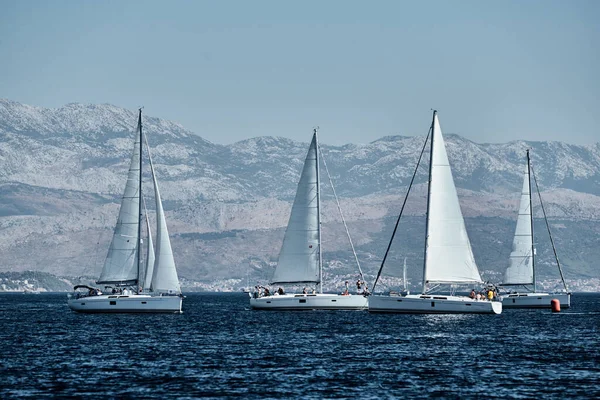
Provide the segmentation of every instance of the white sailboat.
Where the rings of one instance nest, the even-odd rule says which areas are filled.
[[[68,306],[74,311],[88,313],[138,312],[143,313],[181,313],[182,297],[158,185],[147,141],[148,155],[155,195],[157,227],[157,246],[154,252],[147,216],[145,221],[148,227],[148,243],[145,269],[142,265],[142,189],[142,145],[144,138],[142,127],[142,114],[140,108],[133,153],[118,219],[101,275],[96,283],[104,286],[105,294],[101,289],[83,285],[74,286],[75,292],[69,295]],[[77,291],[85,288],[85,292]]]
[[[313,137],[304,164],[279,256],[278,263],[271,282],[272,285],[315,285],[315,289],[305,290],[301,293],[291,293],[287,294],[280,290],[272,294],[265,295],[265,291],[261,290],[250,293],[250,306],[255,309],[278,310],[351,309],[367,309],[368,298],[361,294],[350,294],[346,291],[342,294],[327,294],[322,292],[323,282],[321,236],[319,156],[319,149],[316,129],[313,130]]]
[[[565,291],[561,293],[549,293],[537,290],[535,269],[536,271],[533,221],[531,187],[531,174],[532,170],[530,160],[529,150],[527,150],[527,163],[524,178],[517,221],[509,263],[504,276],[504,282],[500,285],[505,288],[519,287],[523,289],[510,291],[502,296],[503,308],[551,308],[551,301],[555,299],[559,300],[561,308],[570,308],[570,294],[567,287],[558,258],[541,199],[541,194],[537,191],[540,201],[557,264]]]
[[[478,300],[465,296],[432,294],[428,293],[428,284],[449,285],[453,288],[457,285],[467,285],[481,284],[482,280],[473,256],[451,171],[437,114],[434,110],[431,128],[431,144],[425,242],[422,293],[414,295],[393,296],[373,295],[369,298],[369,312],[442,314],[449,313],[466,313],[501,314],[503,304],[499,301]],[[387,252],[381,267],[382,269],[387,256]]]

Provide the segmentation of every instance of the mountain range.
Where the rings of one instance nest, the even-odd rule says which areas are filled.
[[[0,272],[35,270],[62,276],[98,277],[111,238],[131,154],[137,112],[111,105],[69,104],[57,109],[42,108],[0,98],[0,249],[3,259]],[[269,279],[275,263],[311,134],[308,129],[305,143],[278,137],[256,137],[228,145],[214,144],[176,123],[144,115],[144,130],[148,138],[157,172],[181,280],[196,284],[237,287]],[[510,250],[527,148],[531,149],[532,161],[556,243],[568,278],[574,281],[596,278],[595,263],[599,257],[600,209],[600,143],[584,146],[564,143],[520,141],[478,144],[451,133],[445,135],[448,152],[476,259],[487,278],[500,280]],[[370,277],[378,268],[425,139],[425,136],[387,136],[367,144],[327,145],[327,130],[320,130],[321,149],[364,269]],[[420,279],[422,256],[427,169],[424,162],[417,173],[416,184],[391,255],[390,266],[385,268],[386,284],[393,286],[401,272],[397,266],[407,256],[410,276],[415,283]],[[341,281],[357,277],[330,185],[327,170],[322,169],[323,245],[326,272],[325,279],[332,288],[341,287]],[[557,276],[540,207],[534,204],[541,276],[551,281]]]

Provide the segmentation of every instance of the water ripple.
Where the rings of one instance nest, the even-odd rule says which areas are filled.
[[[507,310],[499,316],[462,315],[372,315],[365,312],[265,312],[249,310],[247,294],[190,294],[184,302],[184,315],[89,315],[72,313],[67,307],[65,294],[44,294],[33,296],[3,293],[0,297],[0,398],[40,398],[56,396],[166,398],[283,398],[298,397],[308,399],[337,398],[386,398],[409,397],[458,398],[492,397],[521,398],[600,398],[600,342],[599,335],[600,295],[573,295],[573,308],[557,314],[539,310]]]

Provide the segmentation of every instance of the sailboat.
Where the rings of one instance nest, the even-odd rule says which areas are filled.
[[[559,300],[561,308],[570,308],[570,295],[556,251],[543,205],[541,197],[534,174],[533,175],[535,184],[557,264],[564,288],[564,293],[552,293],[541,292],[537,290],[535,269],[536,271],[533,221],[531,187],[531,174],[533,170],[531,166],[529,149],[527,153],[527,160],[514,238],[508,266],[505,272],[504,281],[500,286],[505,287],[522,287],[526,290],[516,291],[510,291],[502,297],[503,308],[551,308],[551,301],[555,299]]]
[[[314,285],[313,289],[307,290],[305,287],[302,293],[285,293],[282,288],[272,294],[261,288],[250,294],[250,306],[254,309],[280,310],[349,309],[366,309],[368,302],[367,297],[362,294],[350,294],[347,290],[340,294],[331,294],[323,293],[323,280],[321,234],[321,218],[319,160],[320,150],[318,144],[317,129],[314,129],[312,138],[298,185],[296,194],[271,285]],[[351,245],[357,261],[353,246]]]
[[[473,285],[483,283],[472,252],[449,163],[437,113],[433,110],[433,120],[430,128],[431,142],[426,222],[426,231],[424,251],[423,282],[421,294],[408,294],[400,296],[371,295],[369,299],[369,312],[388,313],[414,313],[435,314],[458,313],[501,314],[503,304],[499,301],[477,300],[470,297],[455,295],[453,290],[456,285]],[[451,285],[452,291],[447,295],[429,293],[428,285]],[[428,134],[403,205],[403,210],[418,169],[419,164],[429,138]],[[393,234],[373,287],[374,291],[394,236]],[[402,212],[401,210],[394,232],[395,235]]]
[[[154,250],[147,214],[145,219],[148,239],[146,265],[142,262],[143,243],[142,234],[143,201],[142,190],[142,145],[144,138],[142,127],[142,112],[140,108],[133,151],[127,180],[114,233],[101,274],[96,284],[104,286],[104,294],[102,289],[85,285],[76,285],[68,298],[68,306],[74,311],[88,313],[116,313],[120,312],[153,313],[182,313],[182,296],[156,176],[147,140],[146,143],[156,205],[157,233],[157,246]]]

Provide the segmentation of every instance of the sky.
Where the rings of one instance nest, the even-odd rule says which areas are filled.
[[[600,85],[597,73],[600,69],[600,1],[563,0],[448,1],[355,1],[351,0],[255,1],[52,0],[0,0],[0,97],[36,106],[56,108],[68,103],[108,103],[131,109],[144,105],[146,114],[173,120],[210,141],[224,145],[255,136],[282,136],[307,143],[314,126],[320,126],[320,140],[326,144],[367,143],[387,135],[425,135],[431,122],[431,109],[437,108],[444,133],[456,133],[478,143],[518,140],[557,140],[577,144],[600,142]]]

